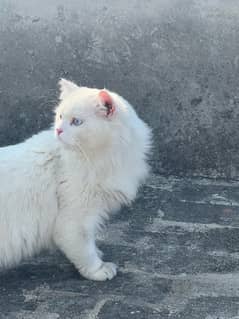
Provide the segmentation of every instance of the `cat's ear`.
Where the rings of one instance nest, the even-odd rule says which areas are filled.
[[[105,90],[101,90],[98,95],[100,106],[100,108],[99,109],[101,114],[107,117],[111,116],[113,115],[115,111],[115,107],[114,102],[109,92],[104,89]]]
[[[74,83],[63,78],[59,81],[60,93],[60,97],[59,95],[60,100],[62,100],[67,96],[77,89],[79,89],[79,87]]]

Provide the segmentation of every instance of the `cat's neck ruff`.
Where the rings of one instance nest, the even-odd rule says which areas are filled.
[[[122,163],[124,155],[122,149],[120,150],[112,146],[105,147],[99,148],[96,150],[92,150],[81,145],[78,145],[78,147],[71,147],[63,145],[60,145],[59,149],[62,159],[67,162],[72,167],[80,165],[81,167],[83,166],[91,172],[108,174],[110,172],[117,171],[120,165],[120,159],[122,159]]]

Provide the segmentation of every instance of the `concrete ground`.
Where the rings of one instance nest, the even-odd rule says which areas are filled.
[[[117,318],[158,319],[235,319],[239,317],[239,182],[230,182],[201,179],[193,179],[165,178],[154,174],[142,190],[132,207],[122,209],[121,213],[114,217],[108,225],[105,237],[99,240],[99,244],[105,253],[105,259],[115,261],[119,266],[118,276],[111,281],[103,282],[89,281],[81,277],[70,263],[59,253],[43,253],[39,256],[23,263],[18,268],[0,273],[0,319],[74,319],[112,319]]]

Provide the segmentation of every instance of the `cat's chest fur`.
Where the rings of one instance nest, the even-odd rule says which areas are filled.
[[[94,163],[85,158],[83,154],[75,154],[63,151],[60,158],[57,185],[57,192],[59,208],[60,211],[66,209],[79,211],[79,212],[91,209],[93,210],[97,208],[107,212],[118,209],[122,203],[126,203],[130,200],[127,197],[126,192],[121,185],[125,177],[124,178],[123,170],[113,166],[111,162],[106,160],[102,164],[100,159]]]

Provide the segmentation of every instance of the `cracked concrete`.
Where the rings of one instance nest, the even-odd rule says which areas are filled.
[[[40,318],[55,319],[110,319],[114,318],[161,319],[217,319],[235,319],[239,314],[239,259],[238,248],[239,226],[238,208],[239,194],[239,182],[230,183],[221,181],[171,177],[167,179],[159,175],[152,175],[146,186],[142,188],[137,200],[131,207],[122,209],[120,213],[112,219],[107,226],[109,230],[99,238],[99,246],[105,253],[105,260],[113,260],[119,265],[119,273],[111,282],[93,282],[82,278],[70,263],[58,252],[43,253],[39,256],[24,262],[17,268],[0,273],[0,319],[36,319]],[[208,199],[217,198],[216,203]]]

